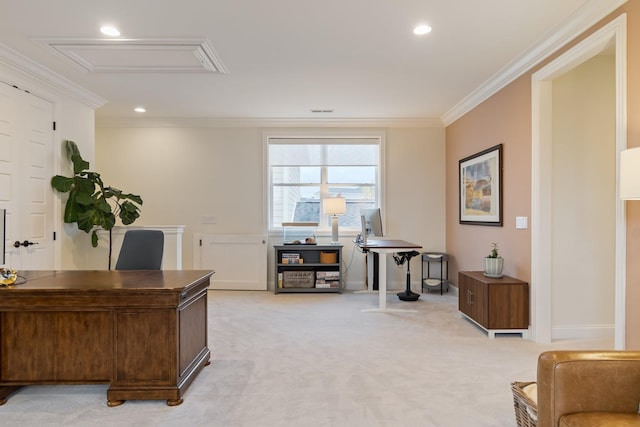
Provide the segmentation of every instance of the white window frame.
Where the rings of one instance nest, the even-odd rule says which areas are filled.
[[[379,147],[379,162],[376,192],[377,204],[384,212],[385,200],[384,196],[385,194],[385,133],[373,131],[367,132],[339,132],[304,130],[306,131],[286,132],[265,132],[263,135],[263,162],[264,190],[263,194],[264,198],[263,202],[264,210],[264,228],[269,235],[279,235],[283,232],[282,227],[272,226],[272,189],[269,154],[269,144],[271,139],[299,139],[303,140],[334,139],[340,139],[344,140],[353,139],[371,139],[375,140]],[[361,231],[360,227],[355,227],[340,226],[341,234],[348,235],[355,235]],[[325,236],[331,234],[331,229],[329,225],[321,221],[317,229],[318,235]]]

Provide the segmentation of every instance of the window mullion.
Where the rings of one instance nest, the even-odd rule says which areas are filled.
[[[329,193],[328,172],[328,168],[325,164],[321,168],[321,181],[320,186],[321,194],[321,198],[329,197]]]

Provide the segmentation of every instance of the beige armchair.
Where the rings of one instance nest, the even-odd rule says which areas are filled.
[[[548,351],[539,355],[537,373],[537,427],[545,427],[640,426],[639,406],[640,402],[640,351]]]

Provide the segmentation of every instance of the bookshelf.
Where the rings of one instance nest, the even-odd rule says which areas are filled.
[[[275,293],[298,293],[331,292],[340,293],[343,287],[342,280],[342,245],[308,245],[304,244],[300,245],[287,244],[287,245],[274,245],[275,257]]]

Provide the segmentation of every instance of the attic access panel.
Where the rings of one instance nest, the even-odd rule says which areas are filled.
[[[208,41],[204,39],[39,39],[44,43],[76,67],[86,72],[209,72],[226,74],[227,70],[219,59]]]

